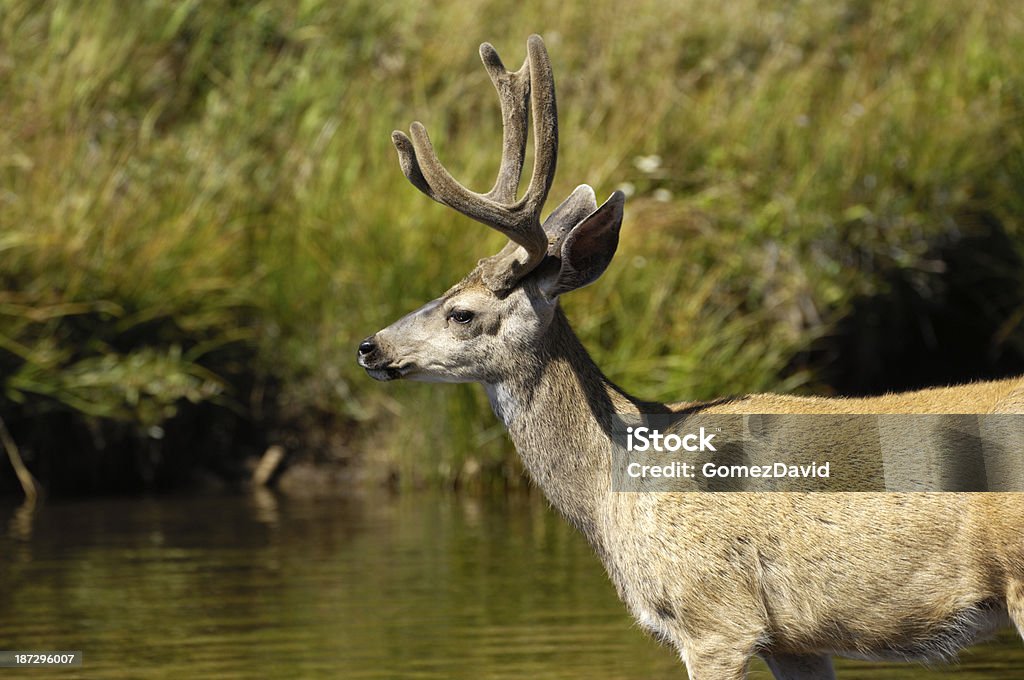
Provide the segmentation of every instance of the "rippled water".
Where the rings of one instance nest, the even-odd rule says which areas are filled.
[[[82,649],[85,661],[81,669],[53,671],[0,669],[0,676],[130,678],[184,677],[503,678],[685,678],[674,654],[647,638],[632,624],[588,546],[537,498],[461,499],[441,495],[295,501],[264,493],[253,495],[50,503],[31,515],[0,508],[0,649]],[[839,678],[1024,678],[1024,644],[1007,634],[964,655],[959,666],[928,671],[915,666],[884,666],[841,661]],[[751,678],[769,677],[759,661],[752,669]]]

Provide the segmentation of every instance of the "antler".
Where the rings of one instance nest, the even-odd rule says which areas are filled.
[[[527,59],[517,72],[507,71],[497,53],[488,42],[481,45],[479,54],[499,96],[503,122],[503,151],[497,179],[491,190],[484,195],[473,192],[454,179],[438,160],[424,126],[416,121],[410,126],[411,138],[400,131],[393,132],[392,140],[398,152],[402,170],[411,183],[431,198],[495,229],[506,235],[511,241],[501,252],[481,262],[484,283],[494,291],[506,290],[543,260],[548,250],[548,238],[541,225],[540,216],[555,172],[558,146],[557,116],[552,68],[542,39],[533,34],[527,42]],[[533,172],[529,186],[522,198],[516,200],[525,154],[527,130],[528,104],[531,99],[532,103],[535,155]]]

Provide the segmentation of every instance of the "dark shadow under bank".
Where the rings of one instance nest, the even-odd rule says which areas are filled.
[[[793,361],[791,369],[810,368],[827,389],[837,395],[866,396],[1024,374],[1024,263],[1013,241],[999,222],[988,215],[969,215],[962,220],[963,235],[934,244],[921,261],[927,264],[918,268],[887,267],[877,294],[856,299],[847,315],[839,320],[832,333]]]
[[[63,409],[35,415],[16,412],[2,413],[26,465],[39,482],[46,497],[65,498],[187,490],[206,491],[237,488],[249,484],[259,460],[272,445],[282,445],[289,454],[270,479],[275,483],[293,460],[300,460],[298,489],[315,484],[314,495],[323,493],[325,483],[340,488],[351,478],[357,465],[349,443],[355,433],[353,423],[338,415],[308,411],[296,413],[268,404],[252,411],[207,402],[198,404],[183,402],[176,415],[157,428],[142,429],[137,424],[85,417]],[[5,453],[0,448],[0,497],[21,497],[22,490]],[[311,475],[309,467],[322,468],[323,475]]]

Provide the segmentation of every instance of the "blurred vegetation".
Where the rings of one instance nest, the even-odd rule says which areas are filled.
[[[621,186],[631,193],[618,259],[600,283],[565,300],[578,333],[612,379],[646,398],[673,400],[758,390],[824,389],[826,383],[863,391],[1017,370],[1024,350],[1021,259],[1024,254],[1024,7],[1017,1],[666,2],[506,3],[152,1],[92,3],[0,0],[0,409],[35,473],[78,490],[160,480],[195,465],[224,469],[270,442],[401,480],[519,480],[514,457],[479,388],[372,383],[353,362],[358,340],[437,294],[502,243],[501,237],[429,201],[408,185],[398,168],[388,133],[417,119],[425,122],[446,165],[471,187],[489,186],[500,148],[500,117],[475,46],[491,40],[510,65],[521,63],[527,34],[541,32],[552,56],[559,96],[561,155],[552,202],[585,180],[603,196]],[[893,373],[910,356],[922,359],[912,376]]]

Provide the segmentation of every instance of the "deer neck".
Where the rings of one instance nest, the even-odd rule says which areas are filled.
[[[602,509],[610,494],[610,430],[613,413],[637,413],[639,404],[606,379],[572,331],[559,307],[541,346],[517,361],[517,370],[504,380],[485,386],[496,414],[505,424],[527,471],[553,505],[597,547],[601,544],[599,526]]]

